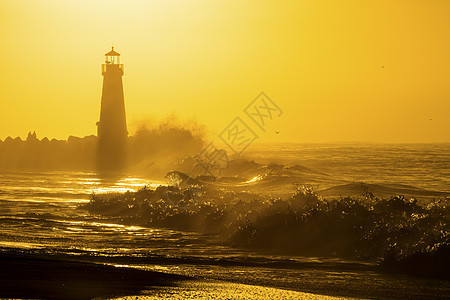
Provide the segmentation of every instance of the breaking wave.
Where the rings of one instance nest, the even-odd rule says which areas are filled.
[[[450,224],[449,194],[422,190],[413,187],[373,185],[360,183],[339,185],[316,192],[311,188],[298,183],[305,172],[325,179],[326,175],[297,167],[291,168],[281,167],[274,171],[273,169],[250,178],[230,177],[218,178],[192,177],[180,172],[170,172],[171,185],[158,187],[154,189],[145,187],[135,192],[92,195],[90,202],[84,206],[90,212],[118,220],[124,223],[155,227],[162,227],[216,234],[227,244],[276,253],[294,255],[332,257],[370,261],[377,261],[384,270],[406,272],[421,275],[449,278]],[[377,195],[401,192],[402,196],[381,197]],[[426,197],[419,200],[404,195],[421,195]],[[341,197],[344,193],[358,195]],[[285,191],[289,185],[292,192]]]

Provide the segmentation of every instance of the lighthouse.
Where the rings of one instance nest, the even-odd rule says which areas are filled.
[[[115,51],[113,46],[111,50],[105,54],[105,62],[102,66],[103,84],[101,102],[100,120],[97,124],[98,142],[98,168],[103,171],[118,171],[124,168],[126,158],[128,133],[127,129],[122,79],[124,72],[123,64],[120,64],[120,54]]]

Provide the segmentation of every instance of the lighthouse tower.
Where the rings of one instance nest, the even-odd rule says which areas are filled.
[[[100,121],[97,122],[98,138],[98,166],[100,170],[109,170],[114,171],[121,170],[124,166],[126,157],[127,140],[128,136],[125,109],[122,79],[123,73],[123,64],[120,64],[120,54],[115,51],[113,46],[111,51],[105,54],[105,62],[102,66],[103,84],[101,103]]]

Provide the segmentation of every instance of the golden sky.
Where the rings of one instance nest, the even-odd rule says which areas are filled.
[[[399,142],[427,142],[450,141],[450,0],[440,0],[293,1],[197,0],[184,1],[90,0],[0,0],[0,53],[2,71],[0,75],[0,140],[10,135],[25,137],[28,131],[36,130],[38,136],[64,139],[71,135],[82,136],[95,134],[99,115],[102,79],[100,67],[112,44],[121,55],[125,67],[124,84],[127,115],[131,132],[143,120],[160,119],[173,112],[182,119],[195,119],[207,125],[213,134],[217,134],[237,116],[244,116],[243,109],[263,90],[285,113],[270,123],[266,132],[258,132],[262,141],[321,142],[348,141]]]

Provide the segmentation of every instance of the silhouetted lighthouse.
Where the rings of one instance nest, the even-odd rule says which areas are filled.
[[[102,170],[119,170],[123,168],[125,163],[126,157],[127,139],[128,135],[126,121],[125,109],[122,80],[123,72],[123,64],[120,64],[120,54],[115,51],[113,46],[111,51],[105,54],[106,60],[102,65],[103,85],[101,103],[100,121],[97,122],[98,130],[98,167]]]

